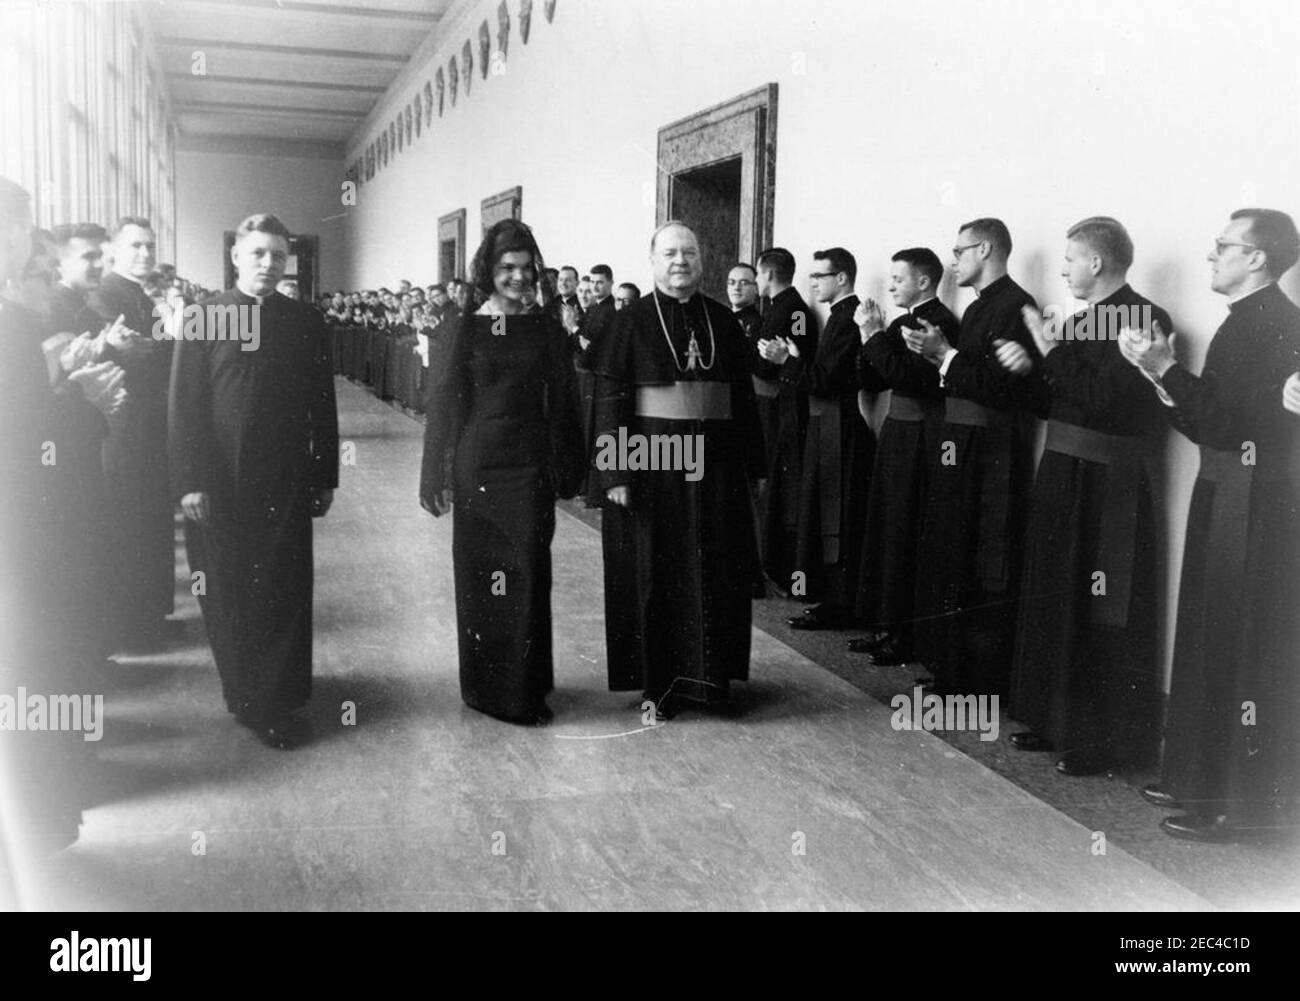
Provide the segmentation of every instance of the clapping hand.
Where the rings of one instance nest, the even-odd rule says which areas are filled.
[[[1021,311],[1025,327],[1028,329],[1039,352],[1045,357],[1058,345],[1056,339],[1048,337],[1048,333],[1044,316],[1037,308],[1029,304],[1025,304]]]
[[[1292,374],[1284,384],[1282,401],[1285,409],[1294,414],[1300,415],[1300,372]]]
[[[1143,330],[1124,326],[1120,333],[1118,343],[1122,356],[1153,379],[1158,381],[1176,362],[1173,352],[1174,332],[1166,336],[1159,322],[1154,320],[1149,334]]]
[[[941,329],[923,318],[914,317],[922,325],[920,330],[907,327],[902,328],[905,343],[909,349],[935,364],[940,364],[947,352],[951,350],[951,346]]]
[[[884,329],[885,325],[884,314],[874,299],[869,298],[864,301],[860,302],[854,314],[854,322],[859,327],[861,340],[864,345],[874,333]]]
[[[125,372],[120,366],[108,361],[81,366],[68,375],[68,380],[79,385],[86,400],[96,407],[106,416],[112,416],[120,410],[127,397],[127,392],[124,386]]]
[[[1034,365],[1032,357],[1026,348],[1018,342],[1004,339],[998,339],[994,341],[995,357],[999,364],[1010,373],[1016,375],[1023,375],[1031,371]]]
[[[758,347],[759,353],[765,360],[778,365],[783,364],[789,357],[798,357],[798,352],[791,342],[780,337],[758,341]]]

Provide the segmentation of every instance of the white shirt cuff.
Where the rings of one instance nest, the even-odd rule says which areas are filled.
[[[939,369],[941,387],[945,387],[946,374],[953,360],[959,352],[956,349],[950,348],[945,355],[943,360],[940,364]]]

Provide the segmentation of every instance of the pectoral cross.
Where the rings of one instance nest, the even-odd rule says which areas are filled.
[[[690,330],[690,338],[686,354],[686,360],[685,371],[691,371],[696,369],[697,363],[702,360],[702,355],[694,330]]]

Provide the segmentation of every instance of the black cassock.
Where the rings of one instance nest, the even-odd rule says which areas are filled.
[[[116,597],[128,634],[155,626],[174,609],[175,546],[174,507],[169,492],[167,431],[168,381],[171,368],[172,342],[151,340],[155,321],[154,303],[139,284],[110,272],[87,300],[90,307],[104,323],[122,316],[126,325],[153,343],[153,351],[138,358],[119,358],[110,350],[109,357],[124,367],[127,398],[103,446],[104,481],[111,523],[113,558],[117,566]]]
[[[454,493],[453,544],[461,693],[467,705],[490,714],[519,720],[537,716],[553,686],[550,547],[555,528],[555,501],[575,495],[583,472],[581,424],[574,393],[574,370],[566,334],[558,322],[540,310],[516,316],[466,315],[457,325],[446,358],[434,361],[434,387],[427,412],[420,496],[427,508],[449,487]]]
[[[615,299],[612,295],[594,304],[580,316],[578,333],[569,336],[576,373],[576,395],[580,412],[585,455],[589,461],[592,446],[595,411],[594,395],[595,377],[591,366],[599,345],[612,326],[617,312]],[[588,475],[580,488],[588,506],[600,506],[602,493]],[[580,336],[588,340],[588,348],[581,348]]]
[[[806,353],[807,341],[799,343],[800,356],[789,358],[781,368],[780,380],[807,392],[809,415],[802,462],[795,569],[807,574],[807,599],[825,603],[831,609],[851,617],[855,605],[871,468],[876,441],[858,406],[857,359],[861,338],[853,317],[860,300],[851,294],[833,305],[814,355]]]
[[[1300,311],[1274,284],[1236,301],[1210,344],[1200,378],[1176,365],[1161,380],[1177,408],[1166,411],[1177,429],[1201,448],[1201,464],[1190,506],[1181,580],[1173,670],[1163,758],[1163,787],[1182,804],[1250,824],[1294,823],[1300,784],[1300,550],[1300,418],[1281,407],[1282,383],[1300,367]]]
[[[780,379],[781,367],[758,357],[755,340],[754,352],[756,369],[753,379],[758,399],[767,459],[766,487],[759,510],[762,565],[767,576],[784,589],[790,590],[796,559],[803,452],[808,418],[808,393],[795,382],[785,382]],[[791,286],[773,297],[764,313],[757,340],[771,340],[779,337],[796,338],[802,355],[815,356],[819,341],[819,321],[797,290]]]
[[[872,474],[855,614],[868,627],[892,632],[906,652],[911,644],[922,515],[927,494],[927,457],[939,449],[939,433],[943,419],[943,395],[936,366],[905,346],[902,327],[919,328],[919,317],[941,328],[951,344],[957,341],[960,323],[939,299],[931,298],[898,317],[864,344],[858,356],[858,379],[863,388],[872,391],[891,390],[890,409],[881,429]]]
[[[169,402],[169,445],[174,499],[196,491],[210,495],[210,519],[203,525],[186,521],[186,540],[190,572],[203,571],[207,592],[198,597],[229,711],[255,719],[270,719],[306,705],[311,689],[313,558],[310,504],[313,491],[337,487],[339,459],[337,419],[329,333],[318,311],[275,292],[261,300],[259,319],[260,342],[256,350],[244,351],[239,340],[181,340],[176,343]],[[206,302],[204,307],[254,307],[258,300],[230,289]]]
[[[995,340],[1016,340],[1041,362],[1020,310],[1035,300],[1007,275],[987,285],[963,314],[956,350],[945,377],[945,419],[927,464],[928,495],[921,533],[917,602],[917,654],[933,668],[937,690],[945,693],[1006,695],[1013,655],[1025,516],[1033,470],[1033,427],[1030,412],[1046,413],[1046,390],[1039,375],[1013,376],[995,359]]]
[[[763,473],[763,449],[751,379],[750,348],[733,314],[723,305],[698,293],[684,303],[656,290],[620,312],[596,359],[596,463],[591,477],[603,488],[630,486],[630,509],[607,503],[602,511],[608,672],[611,691],[640,689],[657,704],[668,696],[706,704],[725,704],[730,681],[748,678],[751,623],[751,587],[759,565],[750,513],[751,483]],[[601,469],[601,436],[617,442],[621,429],[625,436],[703,436],[702,477],[691,481],[681,469]],[[691,332],[701,353],[694,367],[688,367]]]
[[[1163,409],[1149,380],[1122,357],[1116,338],[1120,325],[1104,318],[1113,308],[1144,309],[1166,332],[1173,329],[1168,314],[1127,286],[1071,318],[1074,331],[1088,331],[1099,339],[1062,340],[1038,366],[1052,397],[1045,447],[1036,475],[1027,529],[1015,658],[1011,684],[1011,714],[1063,751],[1083,752],[1117,764],[1138,762],[1156,750],[1160,682],[1156,660],[1156,548],[1152,490],[1148,468],[1152,431],[1164,428]]]

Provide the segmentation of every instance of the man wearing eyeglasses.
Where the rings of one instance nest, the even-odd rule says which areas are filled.
[[[853,255],[841,247],[815,252],[811,280],[815,300],[830,305],[830,314],[815,353],[809,353],[794,337],[759,345],[763,358],[780,366],[780,380],[808,393],[809,416],[804,445],[798,521],[795,572],[806,575],[806,599],[818,604],[788,621],[793,630],[844,629],[853,623],[870,469],[874,453],[874,436],[858,409],[857,361],[860,339],[854,317],[859,301],[854,291],[857,267]]]
[[[998,362],[998,351],[1011,341],[1020,344],[1035,362],[1041,359],[1021,316],[1024,306],[1036,306],[1033,298],[1006,273],[1012,242],[1006,225],[997,218],[979,218],[960,227],[951,265],[958,285],[974,289],[978,297],[964,312],[956,344],[950,343],[940,327],[918,316],[919,329],[903,332],[908,346],[938,366],[946,407],[936,454],[929,457],[928,495],[918,563],[923,574],[918,583],[917,614],[924,626],[917,642],[933,670],[937,693],[1006,696],[1011,667],[1024,530],[1033,465],[1032,410],[1045,415],[1047,400],[1039,374],[1013,375]]]
[[[1203,842],[1244,841],[1295,829],[1300,791],[1300,676],[1296,654],[1300,641],[1300,422],[1286,405],[1286,388],[1300,366],[1300,310],[1282,293],[1276,281],[1300,259],[1300,236],[1290,215],[1266,208],[1236,211],[1209,256],[1212,289],[1227,298],[1229,313],[1210,343],[1200,377],[1178,363],[1172,351],[1173,334],[1156,325],[1150,333],[1126,328],[1119,337],[1122,354],[1158,386],[1172,426],[1200,447],[1201,461],[1188,515],[1161,782],[1142,791],[1148,802],[1188,812],[1162,821],[1161,828],[1172,837]]]

